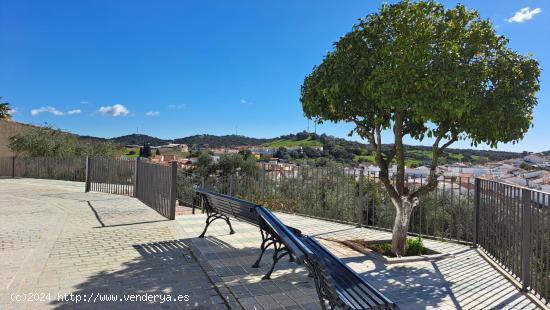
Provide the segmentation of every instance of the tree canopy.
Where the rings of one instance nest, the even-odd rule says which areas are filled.
[[[118,150],[117,146],[109,142],[99,142],[85,141],[80,139],[76,136],[50,127],[33,127],[23,132],[10,137],[8,146],[16,153],[21,155],[43,157],[62,157],[73,156],[96,155],[115,155]]]
[[[359,20],[350,32],[341,37],[324,59],[304,80],[301,91],[301,101],[305,115],[321,123],[325,121],[355,123],[354,131],[373,146],[375,158],[381,169],[380,177],[400,213],[403,203],[409,203],[437,186],[436,168],[439,157],[448,146],[460,139],[468,139],[474,146],[483,143],[495,148],[499,142],[518,142],[531,126],[533,110],[537,102],[536,93],[539,89],[540,64],[530,56],[521,55],[510,49],[506,37],[497,34],[491,22],[480,17],[477,11],[458,5],[449,9],[433,1],[403,1],[393,4],[383,4],[379,11]],[[405,185],[404,147],[403,139],[406,135],[418,140],[433,138],[430,180],[412,193]],[[386,152],[382,151],[382,134],[383,130],[392,130],[394,137],[392,148]],[[393,159],[397,164],[395,187],[389,179],[388,165]]]
[[[4,103],[0,102],[0,120],[8,121],[11,120],[11,116],[10,111],[12,110],[10,107],[9,103],[5,102]],[[1,101],[2,97],[0,97],[0,99]]]

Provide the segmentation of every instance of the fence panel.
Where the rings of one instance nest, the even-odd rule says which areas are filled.
[[[89,184],[89,190],[93,191],[130,196],[134,196],[134,184],[136,160],[132,159],[99,157],[90,157],[88,170]]]
[[[548,207],[549,207],[550,194],[517,186],[505,184],[489,180],[479,179],[479,220],[478,243],[481,248],[507,271],[521,282],[525,290],[530,290],[541,298],[544,302],[548,302],[550,295],[550,223]]]
[[[2,157],[0,160],[0,176],[7,177],[33,178],[42,179],[50,179],[70,181],[85,181],[86,161],[85,157]]]
[[[0,157],[0,177],[12,177],[13,175],[13,164],[14,158],[12,157]]]
[[[174,176],[175,177],[176,166],[166,166],[144,162],[145,161],[137,161],[137,182],[136,197],[144,203],[158,212],[162,215],[169,219],[175,219],[176,192],[175,181]]]

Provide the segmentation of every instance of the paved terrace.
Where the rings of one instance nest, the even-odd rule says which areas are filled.
[[[304,267],[282,260],[270,280],[259,280],[271,264],[270,252],[266,253],[259,269],[250,268],[259,253],[260,236],[258,228],[242,222],[233,221],[236,234],[230,236],[224,221],[214,222],[204,239],[196,238],[204,228],[205,215],[182,215],[175,221],[168,221],[135,199],[121,196],[82,192],[83,184],[62,181],[19,179],[0,179],[0,309],[73,308],[96,309],[184,308],[207,309],[320,309],[313,284]],[[455,257],[438,261],[386,265],[334,242],[321,241],[403,309],[537,309],[535,305],[483,259],[475,250],[467,246],[427,240],[428,245],[446,253],[454,253]],[[389,238],[389,233],[292,215],[278,214],[284,222],[318,238],[330,239],[365,238],[374,239]],[[120,298],[149,294],[170,294],[171,298],[188,295],[183,302],[135,302],[129,301],[93,302],[58,300],[58,295],[67,293],[89,299],[104,294],[116,294]],[[42,301],[11,301],[16,298],[37,298]],[[50,294],[38,296],[27,293]]]

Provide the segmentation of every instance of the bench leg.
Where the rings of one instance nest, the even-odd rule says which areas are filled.
[[[289,262],[294,262],[295,260],[292,254],[290,252],[289,254]]]
[[[228,217],[225,217],[226,222],[229,226],[230,230],[230,234],[234,234],[235,232],[232,227],[231,223]]]
[[[203,231],[199,237],[200,238],[204,238],[204,237],[209,225],[211,224],[213,220],[211,222],[209,217],[208,219],[207,217],[206,224],[206,225]]]
[[[252,268],[258,268],[264,253],[268,247],[274,244],[274,240],[272,238],[268,238],[263,240],[260,247],[261,251],[261,252],[258,258],[254,264],[253,263]]]
[[[215,216],[208,217],[206,221],[206,225],[203,231],[199,237],[200,238],[204,238],[206,232],[210,224],[214,221],[221,218],[225,219],[226,222],[229,226],[230,230],[230,234],[234,234],[235,232],[233,229],[229,219],[229,217],[222,215],[213,215]]]
[[[314,278],[314,282],[318,296],[320,304],[322,309],[325,310],[327,309],[326,305],[325,300],[323,297],[322,289],[321,289],[318,277],[315,276],[314,273],[310,272],[309,276],[313,276]],[[331,309],[333,308],[332,306]]]
[[[268,279],[270,279],[271,275],[274,270],[275,266],[280,259],[286,255],[291,254],[285,249],[276,249],[274,254],[273,257],[273,263],[268,273],[262,277],[263,280]]]

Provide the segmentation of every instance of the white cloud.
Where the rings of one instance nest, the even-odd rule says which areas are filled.
[[[530,20],[534,17],[534,15],[541,13],[543,11],[539,8],[536,8],[532,10],[531,11],[529,7],[525,7],[516,12],[515,13],[511,18],[505,19],[510,23],[515,23],[513,22],[521,23],[525,21]]]
[[[85,105],[89,103],[88,101],[80,101],[80,104]]]
[[[67,113],[68,115],[79,114],[82,112],[80,109],[73,109],[75,110],[71,110],[67,111]]]
[[[187,107],[187,105],[185,104],[172,104],[168,105],[168,108],[173,109],[183,109]]]
[[[249,101],[245,99],[240,99],[240,103],[244,105],[252,105],[252,102]]]
[[[102,107],[97,111],[104,115],[108,115],[117,117],[118,116],[125,116],[129,114],[129,110],[127,108],[120,104],[113,104],[115,105]]]
[[[17,109],[13,108],[10,108],[9,113],[11,115],[15,114],[16,112],[17,114]]]
[[[160,115],[160,112],[156,111],[150,111],[145,113],[146,116],[155,117]]]
[[[32,109],[31,111],[31,115],[35,116],[42,113],[49,113],[56,116],[62,116],[66,114],[62,112],[53,107],[49,106],[47,107],[43,107],[36,109]]]

